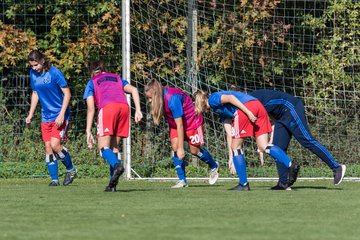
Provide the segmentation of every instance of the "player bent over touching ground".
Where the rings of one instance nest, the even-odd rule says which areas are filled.
[[[245,138],[254,136],[259,149],[262,152],[268,153],[272,157],[280,164],[284,166],[283,170],[285,172],[279,176],[287,176],[278,180],[284,184],[277,190],[292,190],[288,185],[288,175],[293,178],[294,166],[295,166],[285,152],[275,145],[270,145],[268,141],[268,135],[271,131],[271,125],[266,111],[260,102],[255,98],[244,93],[233,91],[227,91],[215,92],[209,96],[207,92],[200,90],[195,93],[195,104],[197,113],[207,112],[211,107],[215,113],[219,114],[224,126],[227,136],[228,145],[230,146],[232,159],[229,160],[229,168],[231,169],[234,165],[239,178],[239,184],[230,190],[248,191],[250,188],[247,178],[246,167],[246,163],[242,147]]]
[[[272,143],[279,147],[285,152],[287,151],[292,135],[303,146],[315,154],[332,169],[334,178],[334,184],[337,185],[341,183],[344,177],[346,170],[346,166],[339,164],[325,147],[313,137],[308,126],[305,113],[305,109],[301,99],[286,93],[273,90],[263,89],[248,93],[258,99],[264,106],[269,115],[275,120],[274,129],[272,139]],[[290,181],[290,185],[292,185],[293,181]]]
[[[68,151],[60,142],[66,138],[70,116],[70,111],[69,104],[71,97],[71,93],[67,82],[64,77],[63,73],[57,68],[52,66],[46,55],[37,50],[32,50],[28,56],[28,60],[31,67],[30,74],[30,81],[32,90],[31,100],[31,104],[28,116],[26,118],[26,123],[30,124],[39,101],[40,100],[42,116],[41,125],[42,137],[45,144],[46,160],[47,167],[51,180],[49,186],[60,186],[58,175],[58,164],[57,160],[60,160],[66,168],[66,174],[63,183],[64,187],[72,183],[77,174],[77,170],[74,166]]]
[[[168,123],[170,130],[170,138],[172,149],[174,152],[173,161],[179,180],[172,188],[179,188],[186,187],[187,185],[184,157],[185,157],[184,146],[184,139],[188,143],[191,154],[197,157],[202,161],[208,164],[211,170],[209,180],[209,184],[211,185],[215,184],[218,178],[219,163],[215,162],[208,150],[201,145],[204,143],[204,137],[203,118],[201,114],[196,115],[194,106],[191,97],[189,96],[179,89],[168,87],[162,87],[160,83],[156,80],[150,80],[145,87],[145,94],[150,104],[151,112],[155,124],[158,125],[160,122],[162,117],[164,116]]]
[[[140,106],[139,94],[137,88],[131,85],[117,74],[108,72],[103,62],[93,62],[91,65],[91,77],[85,89],[83,97],[87,103],[87,119],[86,130],[88,147],[91,149],[94,143],[94,138],[91,131],[95,112],[95,104],[98,110],[97,129],[98,147],[100,151],[100,155],[110,164],[110,180],[108,185],[105,189],[106,192],[115,192],[120,176],[124,173],[124,168],[121,162],[119,147],[120,139],[129,137],[130,112],[128,103],[124,92],[131,94],[135,105],[135,122],[138,123],[143,117]]]

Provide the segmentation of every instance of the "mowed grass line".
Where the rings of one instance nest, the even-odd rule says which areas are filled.
[[[268,190],[275,182],[251,182],[252,191],[248,192],[228,191],[229,188],[234,186],[237,182],[218,182],[215,186],[210,186],[204,182],[190,182],[190,187],[182,189],[169,189],[173,182],[121,181],[117,193],[106,193],[102,191],[107,183],[106,179],[76,179],[73,185],[66,187],[50,188],[46,179],[0,179],[0,239],[125,239],[234,239],[249,240],[264,239],[279,240],[284,239],[301,240],[359,239],[360,201],[359,182],[344,182],[339,186],[335,186],[329,181],[297,182],[292,191],[274,191]]]

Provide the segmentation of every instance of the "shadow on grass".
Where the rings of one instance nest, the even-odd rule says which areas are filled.
[[[149,192],[154,190],[146,189],[117,189],[115,193],[122,192],[122,193],[131,192]]]
[[[212,188],[217,187],[221,187],[224,186],[219,184],[213,185],[207,185],[203,184],[205,185],[197,184],[191,184],[187,187],[192,188],[206,188],[210,187]]]
[[[301,189],[310,189],[325,190],[343,190],[343,188],[335,187],[330,187],[332,188],[321,186],[292,186],[290,187],[294,190]]]

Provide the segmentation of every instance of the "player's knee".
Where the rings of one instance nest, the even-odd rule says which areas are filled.
[[[240,148],[236,149],[232,149],[232,151],[233,157],[237,156],[242,155],[244,154],[242,149]]]
[[[275,145],[271,144],[269,144],[264,148],[259,147],[259,151],[262,152],[266,152],[264,153],[270,154],[270,152],[271,148]]]

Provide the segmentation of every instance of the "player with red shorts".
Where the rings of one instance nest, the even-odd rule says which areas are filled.
[[[87,101],[87,121],[86,130],[88,147],[92,149],[94,142],[94,138],[91,130],[95,112],[95,105],[98,110],[97,129],[98,146],[102,157],[110,164],[110,182],[104,191],[111,192],[115,192],[120,176],[125,171],[122,165],[118,146],[122,138],[127,138],[129,134],[129,127],[130,115],[129,106],[124,92],[132,94],[136,110],[135,113],[135,122],[138,123],[143,117],[140,107],[140,102],[137,88],[131,85],[117,74],[108,72],[103,62],[93,62],[91,65],[91,79],[86,86],[83,98]]]
[[[201,114],[197,115],[192,101],[191,97],[186,94],[182,91],[176,88],[166,87],[162,87],[157,80],[150,80],[145,87],[145,95],[148,99],[150,103],[151,111],[155,124],[159,124],[163,115],[168,123],[170,130],[170,139],[172,148],[174,152],[173,161],[179,180],[172,188],[181,188],[187,186],[184,157],[185,157],[184,146],[184,141],[187,141],[189,148],[191,154],[208,164],[211,170],[209,180],[210,185],[215,184],[218,178],[218,172],[219,164],[215,162],[208,150],[201,145],[204,143],[203,124],[203,118]]]
[[[58,164],[57,160],[60,160],[66,168],[66,172],[63,184],[65,186],[72,183],[77,174],[77,170],[74,166],[68,151],[61,143],[66,137],[70,116],[70,111],[69,104],[71,97],[70,89],[67,82],[64,77],[63,73],[57,68],[51,65],[50,61],[44,54],[37,50],[30,51],[28,58],[31,67],[30,74],[30,81],[32,90],[30,110],[25,123],[30,124],[35,112],[37,104],[40,100],[42,116],[41,124],[42,138],[44,142],[46,155],[45,158],[48,171],[51,178],[50,186],[60,186],[58,175]]]
[[[239,178],[239,184],[230,190],[250,190],[246,172],[246,163],[242,147],[245,138],[250,137],[255,137],[259,150],[267,153],[277,161],[285,166],[285,170],[288,174],[292,174],[291,168],[292,164],[290,159],[283,150],[276,146],[268,144],[268,134],[272,131],[270,122],[266,111],[261,103],[255,98],[245,93],[234,91],[227,91],[215,92],[209,96],[207,92],[200,90],[195,94],[195,102],[197,114],[207,111],[211,108],[220,116],[221,120],[224,124],[225,129],[230,152],[229,167],[232,172],[234,166]],[[288,186],[287,190],[292,190]]]

